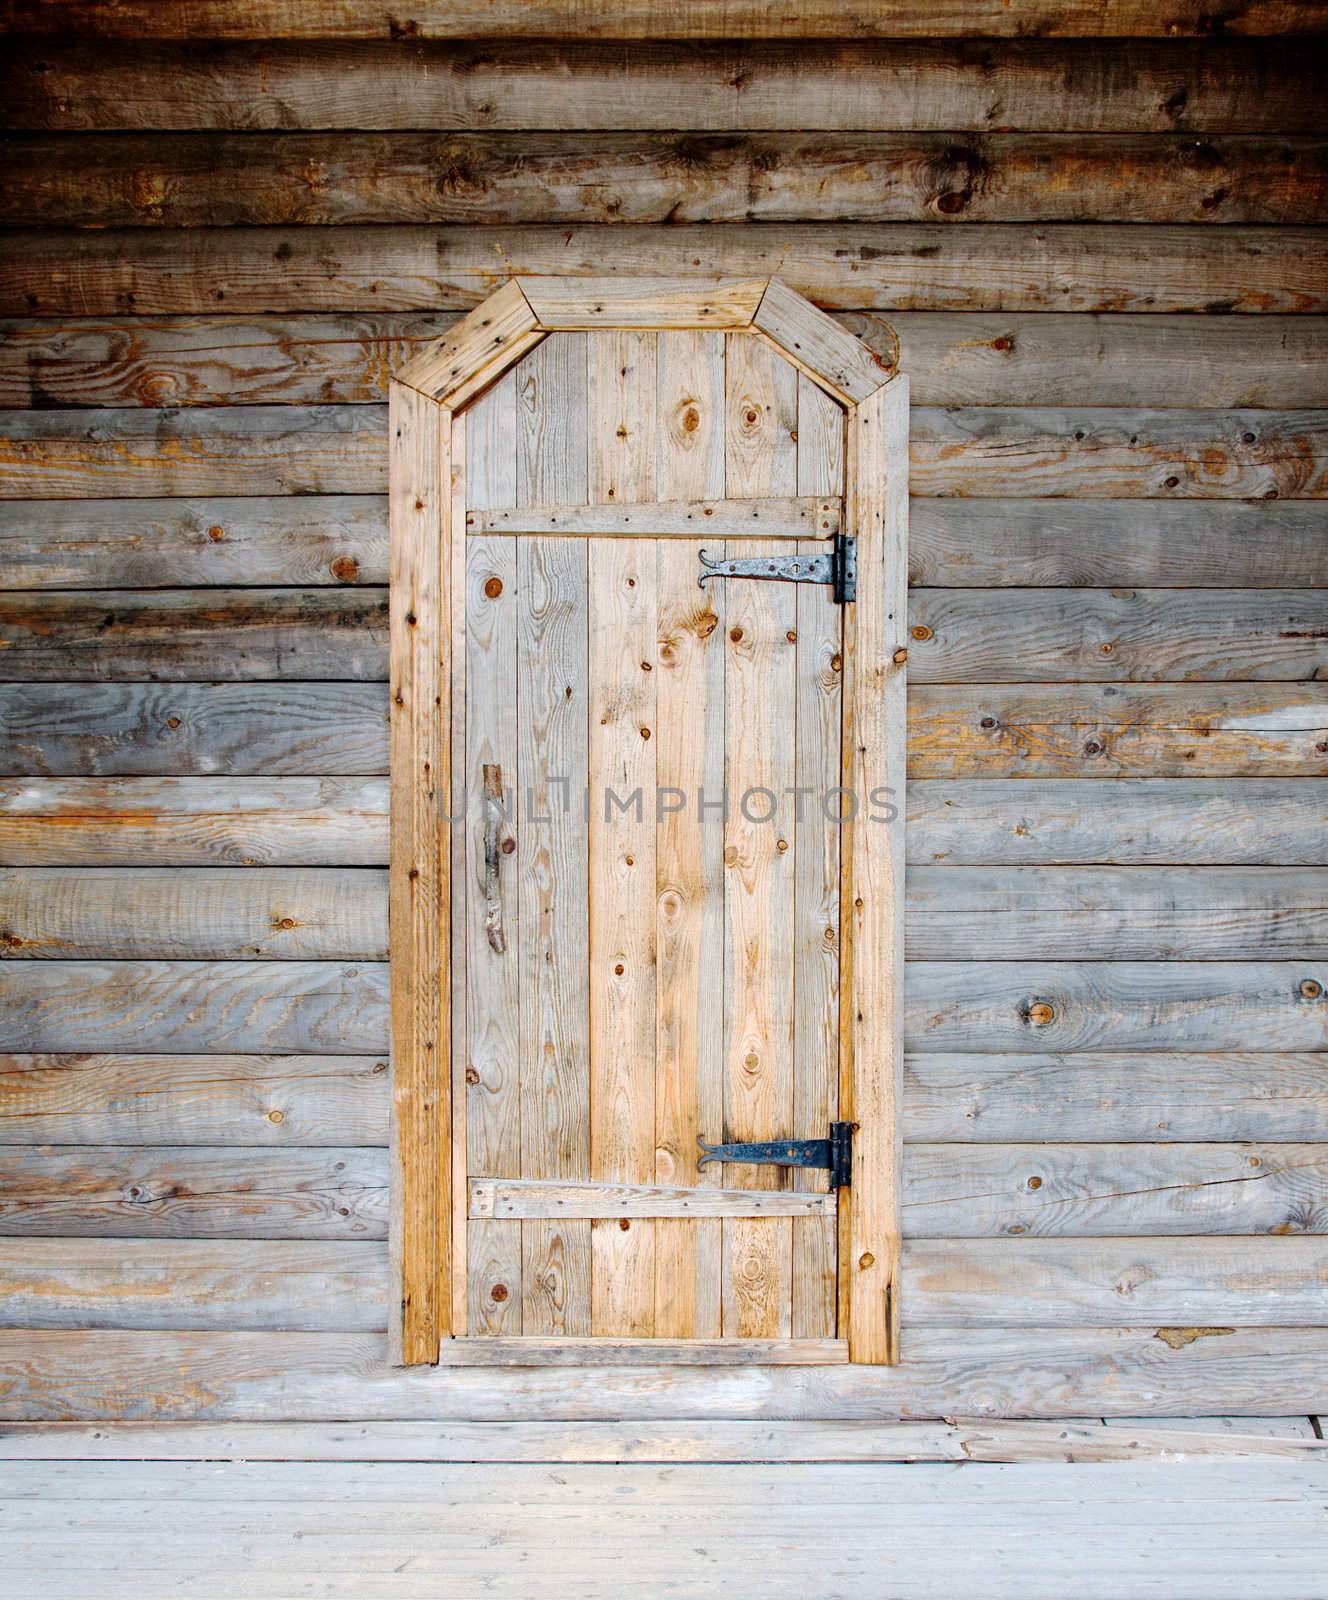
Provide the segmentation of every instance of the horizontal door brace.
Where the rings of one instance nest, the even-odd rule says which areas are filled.
[[[843,503],[839,497],[790,497],[782,498],[673,501],[469,510],[465,519],[468,534],[484,533],[732,539],[830,539],[842,529]]]
[[[838,1207],[834,1192],[779,1190],[753,1190],[565,1181],[474,1178],[470,1179],[468,1212],[470,1219],[499,1218],[552,1219],[557,1217],[603,1219],[621,1218],[834,1216]]]

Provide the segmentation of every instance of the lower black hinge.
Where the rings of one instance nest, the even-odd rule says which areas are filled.
[[[701,587],[714,578],[741,578],[832,585],[836,602],[843,604],[856,599],[857,563],[856,539],[853,535],[835,534],[829,550],[817,555],[771,555],[711,560],[703,549],[698,552],[703,571],[697,579]]]
[[[823,1139],[798,1139],[708,1144],[698,1138],[698,1145],[705,1153],[698,1161],[698,1168],[712,1161],[746,1164],[766,1164],[804,1168],[829,1169],[829,1188],[845,1187],[851,1183],[852,1159],[852,1137],[856,1124],[848,1122],[831,1122],[828,1137]]]

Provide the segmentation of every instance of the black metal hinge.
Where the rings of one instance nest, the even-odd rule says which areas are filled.
[[[851,1184],[852,1152],[851,1142],[855,1124],[847,1122],[831,1122],[829,1137],[822,1139],[800,1139],[708,1144],[698,1138],[698,1144],[705,1153],[698,1161],[698,1167],[712,1161],[749,1164],[770,1164],[792,1167],[828,1169],[831,1189]]]
[[[829,552],[819,555],[773,555],[711,560],[703,548],[698,555],[704,569],[697,580],[702,587],[712,578],[745,578],[833,585],[835,601],[842,604],[856,599],[856,539],[853,535],[835,534]]]

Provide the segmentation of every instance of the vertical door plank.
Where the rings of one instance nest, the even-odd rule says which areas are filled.
[[[902,1084],[901,1009],[902,1005],[904,844],[902,827],[865,822],[862,811],[850,829],[840,913],[849,958],[842,976],[840,1114],[857,1122],[852,1187],[841,1193],[841,1208],[848,1213],[846,1254],[841,1258],[848,1289],[848,1351],[853,1362],[893,1363],[899,1360],[899,1178],[902,1150],[898,1115]],[[858,600],[846,610],[844,782],[868,804],[872,791],[889,786],[901,794],[904,786],[907,610],[907,490],[908,380],[899,376],[850,413],[848,427],[849,527],[858,537]]]
[[[393,1079],[393,1267],[400,1311],[390,1318],[393,1358],[408,1364],[437,1362],[440,1339],[450,1332],[450,1142],[442,1134],[449,1125],[449,859],[440,816],[450,785],[448,619],[450,490],[445,478],[451,418],[419,394],[393,383],[390,395],[389,447],[393,455],[390,506],[391,610],[391,876]]]
[[[517,602],[516,539],[511,536],[483,535],[467,539],[467,786],[465,902],[468,1037],[465,1058],[468,1172],[477,1176],[521,1176],[521,1122],[518,874],[522,871],[517,806],[521,783],[517,747]],[[488,1219],[468,1222],[468,1331],[477,1336],[521,1333],[521,1223]],[[510,372],[465,413],[467,433],[467,505],[473,510],[513,506],[516,499],[516,375]],[[500,858],[499,890],[507,949],[494,951],[485,928],[483,768],[491,763],[502,767],[509,823],[506,832],[518,849]]]
[[[467,444],[466,416],[453,413],[451,422],[450,481],[449,612],[445,614],[450,635],[449,658],[451,669],[449,795],[447,809],[447,844],[453,903],[449,906],[448,937],[451,953],[450,1013],[450,1089],[451,1123],[439,1135],[449,1143],[452,1198],[446,1223],[450,1238],[450,1328],[453,1338],[468,1332],[467,1141],[467,932],[464,900],[456,911],[456,890],[463,894],[466,881],[467,834],[463,818],[466,788],[467,713],[466,676],[467,543],[465,533]]]
[[[726,582],[726,757],[730,807],[725,839],[726,973],[726,1139],[766,1139],[790,1134],[793,1112],[792,1035],[793,921],[795,859],[788,794],[795,779],[793,731],[796,713],[796,601],[793,586],[757,581]],[[796,493],[796,372],[763,343],[742,334],[726,338],[726,495],[732,498]],[[732,1337],[789,1337],[791,1322],[792,1234],[789,1219],[736,1219],[724,1221],[723,1330]],[[734,1187],[771,1188],[788,1186],[787,1169],[731,1165],[724,1181]]]
[[[599,1181],[649,1183],[654,1174],[655,1044],[655,662],[657,635],[655,541],[648,539],[589,540],[589,637],[590,1123],[592,1175]],[[655,499],[656,335],[644,331],[608,330],[589,334],[589,497],[592,505]],[[654,1336],[654,1222],[624,1218],[592,1221],[592,1334],[609,1336]]]
[[[835,1117],[838,1102],[839,826],[826,816],[827,800],[840,783],[841,677],[841,609],[828,587],[803,585],[796,589],[798,645],[796,751],[799,808],[796,826],[794,965],[794,1131],[801,1137],[820,1137]],[[792,1336],[832,1338],[836,1330],[836,1239],[834,1218],[806,1217],[792,1220],[793,1256]],[[828,394],[800,373],[798,380],[798,494],[842,495],[844,462],[844,410]],[[793,1174],[796,1189],[826,1190],[828,1173],[802,1169]],[[801,553],[820,554],[826,546],[808,541],[798,545]]]
[[[723,985],[723,823],[718,809],[702,810],[702,799],[719,802],[724,784],[723,585],[698,586],[700,542],[657,541],[658,605],[656,776],[661,803],[657,834],[656,1182],[684,1187],[721,1181],[714,1166],[697,1171],[697,1137],[718,1139],[724,1126]],[[661,499],[714,499],[724,494],[724,339],[720,333],[678,330],[658,335],[658,492]],[[658,1337],[713,1339],[721,1336],[722,1222],[663,1219],[656,1223],[655,1329]],[[723,546],[711,544],[709,555],[723,555]]]
[[[519,931],[522,1174],[528,1177],[589,1178],[587,833],[586,814],[588,689],[587,652],[588,573],[586,540],[536,537],[517,540],[519,764],[522,784]],[[517,366],[517,505],[582,504],[587,500],[586,334],[552,334]],[[522,1222],[522,1330],[527,1335],[588,1336],[591,1330],[590,1222],[582,1219]]]

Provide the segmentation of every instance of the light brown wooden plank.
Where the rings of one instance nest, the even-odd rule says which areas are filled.
[[[836,0],[808,0],[794,13],[783,13],[758,0],[724,0],[723,4],[658,5],[657,0],[625,0],[611,12],[591,14],[566,0],[540,0],[540,4],[493,4],[491,0],[424,0],[413,7],[411,38],[576,38],[623,39],[838,38],[848,31],[868,37],[893,38],[1048,36],[1066,38],[1203,36],[1213,28],[1212,19],[1196,0],[1178,0],[1163,18],[1147,0],[1068,0],[1057,6],[1024,7],[1014,15],[996,0],[933,0],[924,6],[862,6],[848,20]],[[165,14],[152,0],[124,0],[109,12],[95,0],[65,0],[55,9],[34,0],[14,0],[6,30],[42,36],[81,33],[99,38],[378,39],[394,36],[393,21],[386,12],[334,0],[312,0],[296,9],[282,0],[180,0]],[[1223,27],[1243,36],[1322,33],[1323,17],[1311,0],[1253,0],[1237,14],[1223,19]]]
[[[387,862],[388,785],[384,779],[214,778],[0,780],[0,863],[12,866],[151,866],[232,867],[312,866],[333,860],[345,867],[381,866]]]
[[[450,1125],[450,855],[439,820],[440,800],[450,795],[450,629],[450,511],[448,466],[451,441],[450,417],[413,390],[398,385],[392,389],[389,442],[392,476],[390,504],[391,554],[391,1016],[393,1051],[393,1245],[392,1334],[394,1354],[407,1365],[436,1360],[439,1339],[450,1333],[450,1141],[444,1132]]]
[[[585,542],[538,538],[518,542],[518,758],[522,787],[530,791],[532,816],[524,822],[519,896],[521,1029],[520,1052],[522,1171],[530,1177],[583,1178],[589,1175],[589,1130],[586,821],[577,803],[587,770],[588,700],[587,656],[588,566]],[[586,396],[586,335],[566,333],[545,339],[515,368],[517,389],[517,503],[565,503],[585,497],[587,481]],[[591,1333],[590,1224],[583,1221],[522,1224],[522,1330],[526,1335],[579,1336]]]
[[[1018,1055],[915,1053],[905,1057],[904,1131],[906,1140],[1008,1143],[1021,1140],[1120,1141],[1223,1140],[1236,1135],[1253,1140],[1302,1140],[1317,1137],[1328,1101],[1328,1057],[1323,1052],[1140,1052]]]
[[[1290,685],[1160,685],[1141,688],[1113,685],[918,686],[909,698],[909,775],[917,778],[1074,777],[1311,777],[1328,772],[1328,692],[1318,683]]]
[[[599,504],[476,511],[468,519],[468,531],[598,536],[611,535],[685,538],[824,539],[840,530],[843,499],[836,495],[675,501],[647,500],[633,503],[621,493],[606,503]]]
[[[10,1326],[46,1328],[345,1330],[378,1332],[384,1328],[389,1301],[386,1247],[380,1243],[255,1240],[47,1240],[0,1239],[0,1285]]]
[[[187,1239],[220,1238],[339,1240],[382,1240],[388,1235],[388,1167],[386,1151],[331,1147],[320,1149],[146,1149],[100,1145],[89,1149],[54,1146],[5,1150],[0,1172],[0,1235],[36,1237],[99,1237],[113,1256],[117,1239]]]
[[[656,1182],[707,1187],[719,1182],[713,1167],[697,1171],[697,1131],[723,1124],[724,1059],[714,1042],[723,1038],[724,987],[714,976],[723,973],[723,822],[718,811],[701,812],[700,797],[719,798],[724,785],[724,596],[696,586],[700,544],[662,544],[657,551],[658,617],[656,712],[656,781],[659,787],[656,846]],[[661,495],[709,496],[724,493],[724,335],[698,330],[662,332],[658,337],[657,479]],[[717,1220],[656,1223],[655,1329],[660,1336],[716,1338],[721,1332],[722,1228]]]
[[[0,940],[6,957],[45,960],[108,956],[118,958],[313,960],[344,957],[378,961],[388,958],[386,874],[362,869],[197,869],[189,871],[107,868],[90,871],[81,867],[0,869]]]
[[[181,586],[382,584],[387,581],[386,501],[378,496],[310,496],[268,499],[239,497],[210,500],[97,500],[0,503],[0,581],[6,588],[149,589]]]
[[[739,328],[748,326],[766,285],[758,278],[723,277],[694,289],[668,278],[634,276],[626,282],[617,276],[539,276],[521,280],[523,290],[545,329],[665,328],[692,327]]]
[[[387,1143],[389,1090],[388,1063],[385,1056],[297,1056],[78,1054],[0,1055],[0,1141],[6,1145],[261,1146],[381,1146]]]
[[[684,1417],[765,1422],[799,1417],[851,1421],[938,1417],[954,1411],[970,1418],[1063,1418],[1078,1407],[1099,1415],[1162,1417],[1210,1411],[1254,1415],[1311,1409],[1322,1390],[1322,1332],[1273,1326],[1189,1339],[1146,1327],[1045,1330],[1032,1339],[1025,1328],[985,1331],[982,1362],[973,1362],[973,1333],[963,1330],[920,1330],[899,1368],[768,1369],[745,1363],[717,1386],[711,1376],[687,1369],[619,1371],[453,1369],[439,1374],[395,1372],[385,1361],[385,1338],[326,1334],[46,1332],[0,1330],[0,1362],[12,1381],[0,1398],[0,1416],[9,1421],[80,1419],[314,1420],[332,1414],[348,1421],[390,1419],[620,1420],[625,1411],[641,1423]]]
[[[859,341],[777,278],[771,278],[753,320],[753,328],[770,341],[813,382],[846,405],[864,400],[892,375],[881,360]]]
[[[694,280],[708,292],[716,275],[738,274],[758,283],[774,273],[826,310],[1186,312],[1221,308],[1225,312],[1328,313],[1323,242],[1314,228],[982,224],[965,227],[925,224],[791,224],[769,231],[755,225],[724,228],[722,239],[706,225],[504,229],[347,226],[335,230],[263,228],[12,232],[0,253],[0,315],[103,316],[123,311],[130,297],[143,315],[213,312],[220,294],[233,312],[469,309],[508,276],[520,276],[528,298],[541,296],[530,280],[554,273],[615,282],[644,273]],[[642,301],[654,304],[647,279]]]
[[[533,313],[518,284],[510,281],[442,336],[418,352],[398,373],[398,379],[454,410],[463,406],[542,338]]]
[[[670,1187],[659,1185],[597,1182],[585,1184],[479,1178],[471,1180],[469,1191],[470,1217],[544,1217],[579,1216],[597,1219],[774,1216],[833,1216],[836,1204],[833,1194],[784,1191],[723,1190],[712,1186]]]
[[[189,774],[334,775],[382,774],[388,766],[387,697],[381,684],[322,684],[0,685],[0,765],[7,775],[147,776]]]
[[[1047,38],[876,40],[841,36],[831,39],[690,40],[687,48],[635,39],[615,43],[506,40],[502,46],[426,39],[229,43],[193,38],[186,43],[139,38],[119,44],[77,38],[10,40],[7,119],[11,127],[54,129],[359,128],[673,130],[683,105],[693,129],[780,129],[1079,130],[1102,133],[1321,133],[1322,44],[1309,39],[1246,41],[1213,35],[1198,39],[1063,41]]]
[[[590,1171],[597,1180],[631,1184],[648,1183],[655,1168],[656,968],[655,964],[656,820],[647,808],[656,788],[656,698],[654,669],[658,640],[658,594],[655,540],[631,538],[588,542],[588,681],[589,1093]],[[591,334],[588,341],[588,498],[594,505],[649,501],[656,488],[657,334],[615,329]],[[591,1230],[591,1332],[597,1336],[652,1337],[655,1331],[655,1229],[651,1221],[626,1217],[594,1220]]]
[[[547,1366],[562,1370],[590,1365],[607,1371],[625,1367],[639,1368],[655,1362],[667,1369],[693,1366],[727,1368],[752,1362],[776,1366],[833,1366],[846,1362],[846,1347],[837,1340],[760,1339],[670,1340],[647,1337],[614,1337],[516,1338],[453,1340],[445,1349],[441,1364],[459,1367],[475,1365],[526,1368]]]
[[[838,313],[831,321],[867,345],[888,369],[908,372],[917,405],[1229,407],[1310,408],[1324,404],[1328,322],[1311,316],[1262,316],[1256,324],[1237,316],[1071,315],[1053,312],[969,313],[890,310]],[[417,351],[456,321],[456,312],[370,313],[359,315],[199,315],[170,317],[10,318],[0,325],[0,405],[16,408],[59,404],[119,406],[198,404],[354,404],[385,400],[388,381]],[[237,548],[199,537],[221,520],[231,541],[247,536],[238,501],[226,508],[199,506],[191,531],[218,572]],[[322,564],[317,525],[307,535],[310,547],[262,553],[308,564],[289,576],[283,566],[270,581],[333,581]],[[376,570],[385,574],[385,534],[381,528]],[[147,564],[151,544],[125,550]],[[319,507],[284,508],[292,520]],[[378,581],[355,549],[368,581]],[[0,531],[13,518],[0,509]],[[1105,561],[1111,550],[1084,553]]]
[[[399,224],[924,221],[939,217],[966,221],[1295,223],[1322,211],[1328,191],[1324,143],[1314,138],[1215,138],[1199,148],[1185,136],[994,133],[967,139],[947,133],[769,134],[707,138],[696,133],[584,132],[559,133],[356,132],[97,135],[71,144],[57,135],[13,136],[5,141],[13,175],[0,202],[0,221],[9,226],[146,226]],[[449,404],[455,353],[403,380]],[[510,349],[530,333],[530,313],[511,301]],[[509,324],[502,308],[494,307],[489,339]],[[857,399],[873,387],[870,369],[851,357],[868,386]]]

